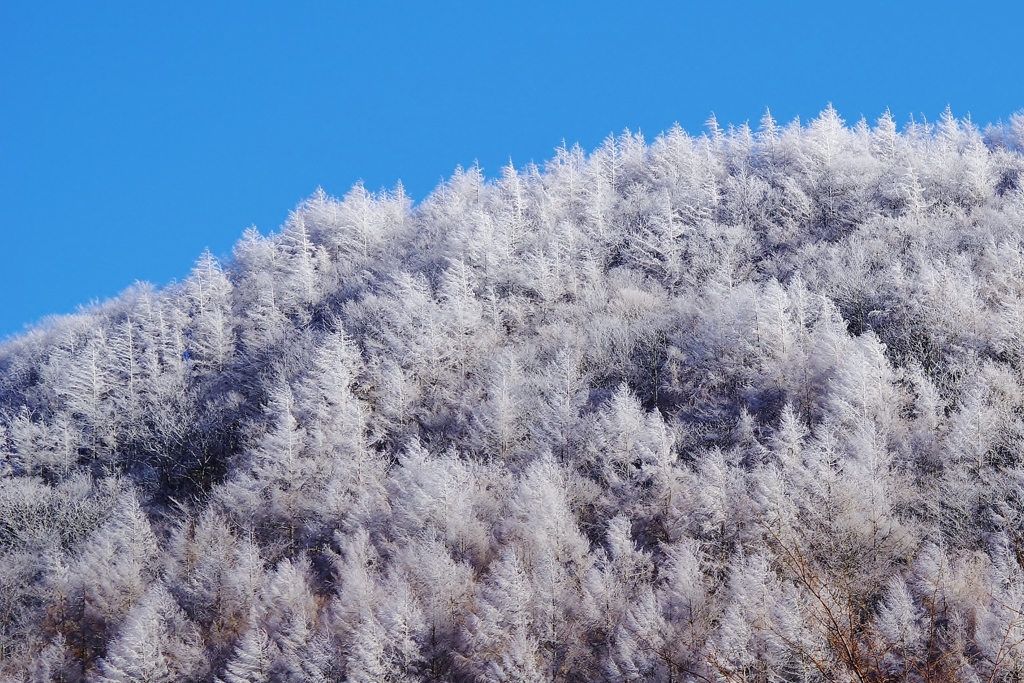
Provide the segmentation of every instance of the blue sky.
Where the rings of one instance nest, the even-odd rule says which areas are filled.
[[[478,162],[491,178],[511,159],[518,166],[547,159],[563,140],[592,150],[610,133],[630,128],[651,137],[677,122],[694,134],[713,111],[721,123],[756,122],[768,106],[779,121],[813,117],[831,101],[847,120],[874,119],[888,106],[902,123],[913,114],[936,118],[946,106],[984,125],[1024,108],[1024,59],[1019,51],[1024,2],[658,2],[456,1],[294,2],[66,2],[0,1],[0,339],[49,314],[73,312],[78,305],[109,298],[139,279],[160,285],[183,278],[204,248],[224,256],[248,225],[274,232],[295,205],[319,186],[339,197],[361,178],[369,189],[392,188],[398,180],[419,201],[456,168]]]

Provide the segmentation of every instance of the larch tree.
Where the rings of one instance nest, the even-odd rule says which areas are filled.
[[[205,252],[182,282],[161,288],[143,283],[70,316],[53,317],[0,345],[0,680],[316,681],[744,681],[1010,682],[1020,679],[1024,558],[1024,349],[1019,332],[1024,321],[1024,113],[983,130],[948,110],[934,121],[899,125],[891,114],[847,124],[832,106],[808,122],[709,123],[701,135],[674,127],[650,141],[630,131],[610,136],[592,154],[566,143],[546,163],[504,167],[493,180],[477,165],[459,170],[417,205],[398,187],[372,193],[359,183],[339,199],[318,188],[274,233],[249,229],[223,263]]]

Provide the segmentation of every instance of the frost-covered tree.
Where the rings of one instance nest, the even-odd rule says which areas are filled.
[[[203,674],[204,659],[198,631],[187,619],[164,586],[158,583],[151,587],[129,615],[98,666],[99,674],[95,680],[99,683],[155,683],[175,681],[198,680]]]
[[[505,167],[493,180],[478,166],[461,169],[415,206],[401,187],[374,193],[359,185],[339,199],[318,188],[274,234],[249,229],[223,263],[206,252],[183,282],[160,289],[138,283],[113,300],[44,323],[0,345],[0,680],[140,680],[251,681],[803,681],[1013,681],[1021,679],[1024,583],[1024,342],[1024,113],[983,130],[951,113],[901,127],[890,113],[848,125],[832,106],[808,122],[780,123],[767,111],[756,125],[709,122],[703,135],[674,128],[650,141],[629,131],[609,137],[592,153],[564,144],[547,164]]]

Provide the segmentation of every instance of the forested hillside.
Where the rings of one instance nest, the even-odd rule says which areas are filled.
[[[986,681],[1024,681],[1024,114],[984,131],[947,113],[936,124],[845,123],[831,107],[808,124],[718,127],[696,138],[676,127],[648,144],[637,134],[610,138],[592,153],[562,148],[544,167],[506,168],[494,179],[463,169],[415,207],[401,190],[371,194],[358,185],[340,200],[316,192],[270,237],[249,230],[226,262],[205,253],[185,281],[162,289],[139,284],[103,305],[48,321],[0,346],[0,681],[574,681]]]

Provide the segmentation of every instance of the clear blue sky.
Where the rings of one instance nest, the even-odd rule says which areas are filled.
[[[638,129],[650,137],[676,123],[697,134],[712,110],[721,123],[757,122],[767,105],[781,121],[815,116],[830,100],[847,120],[874,119],[888,106],[902,123],[912,114],[936,118],[946,105],[984,125],[1024,108],[1023,2],[687,2],[427,1],[319,2],[70,2],[0,1],[0,338],[43,316],[114,296],[137,279],[162,284],[184,277],[204,247],[225,256],[245,228],[254,224],[265,234],[277,229],[293,206],[319,186],[339,197],[361,178],[369,189],[392,188],[400,178],[414,199],[420,200],[457,167],[477,161],[492,178],[510,158],[518,165],[547,159],[563,139],[592,150],[610,133]]]

